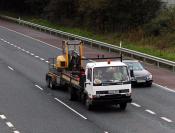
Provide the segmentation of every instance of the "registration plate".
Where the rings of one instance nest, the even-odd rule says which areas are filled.
[[[147,81],[143,80],[137,80],[138,83],[145,83]]]
[[[111,90],[107,92],[110,94],[119,94],[119,91],[117,90]]]

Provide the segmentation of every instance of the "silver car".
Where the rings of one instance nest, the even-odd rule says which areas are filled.
[[[123,60],[123,61],[128,67],[132,72],[133,70],[133,74],[131,74],[131,81],[132,85],[141,84],[148,86],[146,87],[151,87],[153,81],[153,77],[151,73],[143,67],[143,65],[137,60]]]

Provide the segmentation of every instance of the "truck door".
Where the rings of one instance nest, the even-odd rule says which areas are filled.
[[[86,85],[85,90],[89,93],[87,94],[91,93],[93,85],[92,80],[92,68],[88,68],[87,70],[86,68],[86,80],[85,87]]]

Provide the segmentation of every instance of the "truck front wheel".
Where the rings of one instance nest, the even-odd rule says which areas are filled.
[[[121,110],[125,110],[127,106],[127,103],[120,103],[119,106],[120,104],[120,108]]]
[[[93,106],[91,102],[90,104],[90,100],[88,96],[86,96],[85,103],[85,105],[88,110],[92,110]]]

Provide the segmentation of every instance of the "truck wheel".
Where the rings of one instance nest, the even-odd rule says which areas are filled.
[[[88,110],[92,110],[93,109],[93,105],[91,104],[89,99],[88,96],[86,96],[85,105]]]
[[[76,92],[72,87],[69,87],[69,91],[70,99],[71,101],[75,101],[77,99]]]
[[[57,87],[55,85],[50,79],[49,81],[49,88],[53,90]]]
[[[127,103],[120,103],[119,106],[120,104],[120,108],[121,110],[125,110],[127,106]]]

